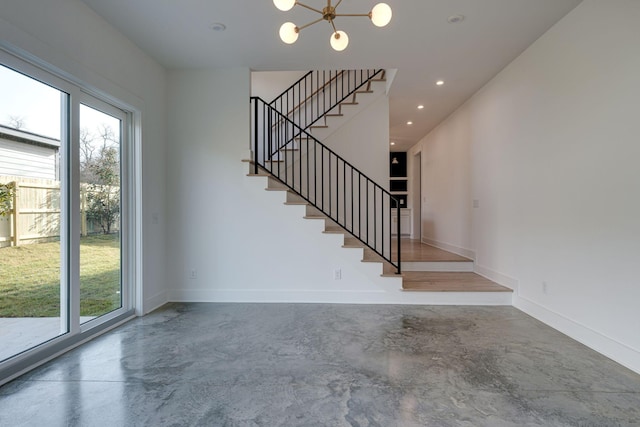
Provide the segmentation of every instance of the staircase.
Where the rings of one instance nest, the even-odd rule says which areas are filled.
[[[348,120],[348,108],[359,105],[358,98],[375,92],[377,82],[385,82],[385,70],[310,71],[269,104],[257,97],[252,97],[252,151],[249,176],[267,178],[266,190],[286,192],[286,205],[305,205],[305,219],[324,222],[324,234],[334,234],[342,237],[342,248],[362,251],[362,262],[381,266],[380,280],[407,291],[428,291],[433,295],[443,293],[495,293],[496,297],[482,300],[487,304],[511,304],[511,290],[473,273],[473,261],[444,251],[414,242],[402,242],[391,235],[393,231],[400,235],[400,229],[392,230],[391,211],[393,205],[398,206],[392,195],[314,137],[319,130],[327,132],[337,120]],[[408,258],[402,259],[403,245],[408,248]],[[443,303],[465,303],[464,299],[452,302],[445,298]],[[425,248],[432,253],[425,257]]]

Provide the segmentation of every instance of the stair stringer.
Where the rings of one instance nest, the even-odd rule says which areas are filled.
[[[265,191],[269,186],[269,178],[265,176],[247,176],[247,184],[256,200],[256,214],[265,203],[278,210],[278,216],[269,218],[270,230],[276,230],[279,240],[296,241],[297,245],[284,254],[272,247],[273,252],[278,253],[283,266],[293,259],[299,265],[278,269],[286,273],[287,277],[274,271],[263,271],[264,281],[273,285],[255,292],[229,290],[223,301],[279,302],[334,303],[389,303],[388,293],[403,294],[401,277],[382,277],[382,263],[362,263],[363,248],[342,248],[344,241],[344,234],[324,233],[325,225],[323,220],[305,219],[307,205],[298,203],[295,195],[282,189]],[[341,269],[342,280],[333,280],[332,276],[335,269]],[[300,241],[299,237],[304,237],[303,242]]]

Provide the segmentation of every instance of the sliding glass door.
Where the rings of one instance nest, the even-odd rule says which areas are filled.
[[[90,331],[132,314],[133,302],[128,257],[132,256],[131,178],[130,115],[125,111],[92,95],[75,84],[0,51],[0,196],[0,343],[0,369],[9,362],[26,357],[43,348],[57,349],[63,341],[77,342]]]
[[[67,185],[67,176],[61,168],[65,157],[60,155],[69,149],[63,123],[63,112],[69,104],[69,94],[5,66],[0,66],[0,176],[0,343],[0,361],[13,356],[68,332],[66,270],[62,261],[66,258],[66,242],[61,233],[62,220],[68,213],[62,193]]]
[[[79,192],[81,216],[80,259],[80,314],[82,323],[116,310],[122,307],[121,266],[121,207],[121,149],[123,137],[122,129],[125,116],[119,111],[94,99],[92,105],[80,104],[80,136],[79,140],[80,182]]]

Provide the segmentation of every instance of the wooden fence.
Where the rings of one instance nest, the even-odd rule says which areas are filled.
[[[0,216],[0,247],[17,246],[33,243],[40,243],[59,239],[60,233],[60,181],[0,175],[0,184],[14,183],[15,189],[12,204],[12,210],[5,216]],[[99,222],[87,220],[87,197],[90,192],[88,184],[81,184],[80,192],[81,208],[81,235],[86,235],[102,231]],[[118,231],[119,220],[112,226],[112,231]]]

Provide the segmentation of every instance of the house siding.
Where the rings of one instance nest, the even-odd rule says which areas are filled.
[[[57,179],[58,159],[57,148],[51,148],[14,141],[0,138],[0,175],[11,175],[34,178],[49,179],[53,180]]]

